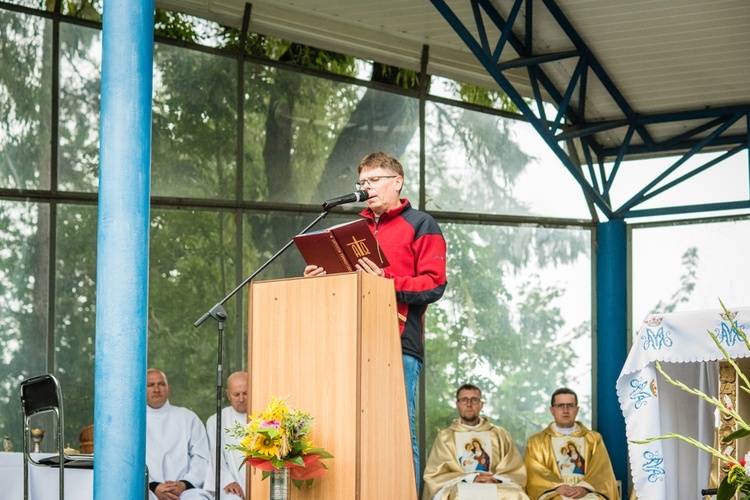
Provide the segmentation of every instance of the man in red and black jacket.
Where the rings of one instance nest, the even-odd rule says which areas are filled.
[[[359,174],[358,189],[364,189],[368,191],[367,208],[359,214],[365,219],[391,265],[383,270],[367,257],[360,259],[356,267],[365,272],[393,280],[397,299],[405,379],[417,486],[419,491],[419,456],[415,432],[414,417],[418,379],[424,356],[424,315],[428,305],[440,299],[446,287],[446,243],[438,225],[430,215],[412,208],[408,200],[399,198],[404,182],[403,166],[392,156],[382,152],[375,152],[363,158],[358,169]],[[325,269],[312,265],[305,267],[305,276],[317,276],[325,274]]]

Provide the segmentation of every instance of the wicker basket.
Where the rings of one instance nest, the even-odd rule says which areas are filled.
[[[94,448],[93,442],[94,436],[94,425],[89,425],[84,428],[81,432],[79,436],[80,449],[80,453],[85,454],[93,454]]]

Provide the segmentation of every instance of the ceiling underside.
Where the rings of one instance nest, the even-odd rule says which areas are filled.
[[[427,73],[503,90],[521,105],[521,110],[607,216],[615,215],[609,204],[606,187],[611,181],[600,162],[642,157],[674,155],[714,150],[737,151],[747,148],[750,105],[750,43],[750,2],[734,0],[631,0],[624,2],[593,0],[348,0],[259,0],[252,2],[248,30],[419,71],[424,47],[428,47]],[[247,5],[241,0],[156,0],[156,7],[178,11],[240,28]],[[534,105],[525,105],[535,98],[556,104],[558,116],[547,116]]]

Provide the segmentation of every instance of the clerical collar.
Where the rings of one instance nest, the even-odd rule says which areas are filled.
[[[159,415],[163,414],[168,413],[171,406],[171,405],[168,399],[163,406],[157,409],[151,407],[147,405],[147,412],[152,414],[155,415]]]
[[[577,431],[578,429],[578,425],[574,423],[574,426],[567,428],[562,428],[558,427],[556,423],[553,423],[552,426],[555,431],[561,434],[565,435],[569,435]]]
[[[484,419],[480,417],[478,424],[477,424],[473,426],[466,424],[459,420],[460,424],[467,429],[472,430],[474,430],[480,427],[484,423]]]

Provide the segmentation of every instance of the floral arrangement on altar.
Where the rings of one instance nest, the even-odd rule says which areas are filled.
[[[639,444],[649,443],[658,440],[676,438],[693,445],[709,453],[728,466],[728,472],[720,484],[716,496],[716,500],[731,500],[739,491],[739,500],[750,500],[750,451],[739,460],[693,438],[675,433],[669,433],[665,435],[632,442]],[[701,398],[714,406],[723,414],[734,419],[738,429],[721,440],[725,443],[750,435],[750,426],[728,402],[722,402],[719,398],[710,396],[696,389],[690,388],[683,383],[673,379],[665,372],[658,361],[654,364],[658,372],[662,374],[667,382]],[[741,381],[740,389],[750,394],[750,382],[721,344],[715,334],[708,329],[708,333],[727,361],[734,369]],[[726,318],[730,323],[732,328],[750,350],[750,343],[744,331],[738,328],[733,316],[720,299]]]
[[[312,429],[313,418],[310,413],[301,411],[289,406],[285,398],[273,397],[266,410],[250,415],[248,424],[236,423],[231,433],[240,440],[240,445],[229,445],[228,448],[238,450],[245,454],[247,464],[263,471],[263,480],[273,471],[287,467],[294,485],[299,489],[303,483],[312,484],[314,478],[323,476],[326,472],[326,467],[319,459],[324,458],[333,458],[333,456],[322,448],[315,448],[309,436]]]

